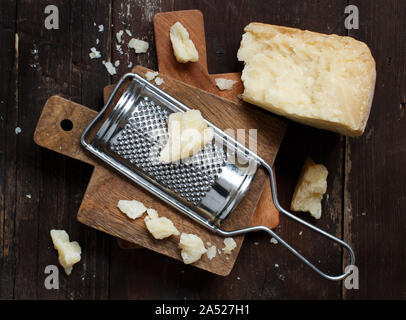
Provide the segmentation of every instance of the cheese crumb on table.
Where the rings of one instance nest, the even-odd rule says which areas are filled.
[[[231,90],[234,84],[238,82],[233,80],[222,78],[216,78],[215,81],[216,85],[219,89],[223,91],[224,90]]]
[[[145,76],[146,80],[151,81],[159,74],[159,72],[153,71],[147,71],[145,74]]]
[[[146,53],[149,47],[149,43],[145,41],[137,39],[132,38],[128,44],[128,48],[129,47],[134,49],[136,53]]]
[[[162,78],[158,77],[156,77],[155,80],[156,85],[158,85],[158,86],[164,83],[164,80]]]
[[[278,244],[277,238],[276,240],[273,236],[270,240],[271,243],[274,244]]]
[[[217,246],[212,245],[214,246],[209,247],[207,250],[207,256],[209,260],[211,260],[215,257],[217,252],[216,247]]]
[[[101,56],[100,51],[96,50],[95,46],[94,48],[93,46],[90,50],[91,52],[89,54],[90,59],[100,58]]]
[[[291,204],[291,210],[297,212],[310,212],[313,217],[320,220],[321,214],[321,203],[323,196],[327,190],[327,181],[328,171],[324,165],[319,164],[315,164],[311,158],[307,158],[306,160],[295,189]]]
[[[55,248],[58,252],[58,260],[60,264],[64,269],[66,274],[69,275],[71,274],[74,264],[75,264],[81,260],[81,248],[77,241],[69,242],[69,236],[65,230],[56,230],[52,229],[50,232],[51,238]]]
[[[121,211],[127,215],[130,219],[135,219],[141,217],[146,210],[147,212],[147,208],[144,205],[144,204],[136,200],[119,200],[118,204],[117,205],[120,210]]]
[[[194,62],[198,61],[199,57],[198,53],[192,40],[189,39],[189,33],[180,22],[176,22],[175,24],[171,26],[170,31],[170,38],[176,60],[181,63]]]
[[[19,127],[16,127],[15,130],[15,134],[17,135],[21,133],[22,131],[23,130]]]
[[[204,246],[202,239],[196,235],[190,234],[182,233],[180,238],[179,247],[182,249],[181,254],[182,259],[185,264],[190,264],[195,262],[199,260],[203,254],[207,252],[207,250]]]
[[[222,249],[225,254],[231,254],[232,250],[234,250],[235,249],[237,245],[234,239],[229,237],[230,238],[225,238],[223,242],[224,242],[225,247]]]
[[[159,217],[157,211],[153,209],[147,209],[148,216],[144,218],[145,223],[148,230],[153,236],[156,239],[163,239],[169,237],[173,235],[179,235],[180,233],[176,228],[171,220],[165,217]]]
[[[207,125],[199,110],[188,110],[190,111],[170,114],[168,122],[168,133],[169,137],[167,142],[160,154],[160,161],[166,163],[175,161],[186,158],[198,152],[208,143],[212,141],[214,134],[213,129]]]
[[[103,66],[104,64],[106,68],[110,75],[115,75],[116,73],[116,69],[111,62],[107,62],[103,61],[102,64],[103,62]]]
[[[125,29],[125,31],[127,34],[127,35],[131,37],[132,35],[131,31],[127,29]]]
[[[118,43],[122,43],[122,36],[124,32],[125,31],[121,30],[120,31],[116,33],[116,38]]]
[[[103,32],[104,30],[104,26],[102,25],[100,25],[98,26],[99,32]]]

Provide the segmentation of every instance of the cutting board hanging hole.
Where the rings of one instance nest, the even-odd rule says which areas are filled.
[[[60,124],[61,128],[65,131],[71,131],[73,129],[73,125],[72,121],[68,119],[63,119],[65,120],[62,120]]]

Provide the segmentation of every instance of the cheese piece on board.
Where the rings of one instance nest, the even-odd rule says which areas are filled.
[[[324,165],[319,164],[315,164],[311,158],[307,158],[297,183],[291,203],[291,210],[297,212],[310,212],[313,217],[320,220],[321,214],[321,203],[323,196],[327,190],[327,181],[328,171]]]
[[[148,230],[153,236],[156,239],[163,239],[169,237],[173,235],[179,235],[180,233],[176,228],[171,220],[165,217],[159,217],[157,211],[153,209],[147,209],[148,216],[144,218],[145,223]]]
[[[367,45],[350,37],[324,34],[297,29],[259,23],[250,23],[245,29],[237,56],[239,60],[245,63],[241,78],[244,85],[243,100],[296,121],[319,128],[333,131],[350,136],[360,136],[364,131],[370,112],[375,86],[376,76],[375,61]]]
[[[214,133],[213,129],[207,125],[199,110],[188,110],[190,111],[170,114],[168,122],[168,141],[161,151],[160,156],[160,161],[166,163],[173,162],[193,155],[202,149],[208,143],[213,140]]]
[[[69,236],[65,230],[56,230],[52,229],[50,232],[51,238],[55,248],[58,252],[58,260],[60,264],[64,269],[66,274],[69,275],[72,273],[73,265],[81,260],[81,248],[77,241],[69,242]]]
[[[131,219],[135,219],[141,217],[143,214],[147,209],[144,204],[136,200],[119,200],[117,207]]]
[[[170,38],[176,60],[181,63],[194,62],[198,61],[199,57],[198,53],[192,40],[190,40],[188,31],[184,27],[180,22],[176,22],[175,24],[171,26],[170,31]]]
[[[182,259],[185,264],[190,264],[195,262],[199,260],[203,254],[207,252],[207,250],[204,245],[202,239],[196,235],[190,234],[182,233],[180,238],[179,247],[182,249],[181,254]]]

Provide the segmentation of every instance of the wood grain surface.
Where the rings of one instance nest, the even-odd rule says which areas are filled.
[[[78,220],[87,225],[138,245],[158,252],[176,259],[181,260],[180,251],[178,247],[179,237],[173,237],[164,241],[158,241],[153,238],[146,229],[143,219],[129,220],[117,207],[118,201],[122,199],[130,200],[135,199],[143,202],[147,207],[156,209],[160,215],[170,218],[181,232],[198,234],[206,244],[207,240],[218,248],[223,248],[223,238],[214,234],[183,216],[178,211],[123,177],[107,166],[102,165],[89,158],[80,145],[80,136],[84,129],[95,115],[93,111],[58,97],[51,97],[47,102],[41,115],[33,138],[37,144],[52,150],[95,165],[95,168],[78,212]],[[160,87],[166,92],[192,108],[201,110],[203,116],[223,130],[236,128],[245,129],[257,128],[257,152],[272,165],[282,139],[285,127],[283,122],[276,120],[268,113],[256,108],[252,110],[246,108],[189,86],[171,78],[161,75],[165,81]],[[232,230],[248,226],[251,220],[254,211],[267,177],[264,171],[259,169],[244,199],[223,224],[224,230]],[[236,237],[237,247],[231,255],[217,255],[216,259],[210,260],[205,256],[194,265],[198,267],[223,276],[228,275],[233,267],[243,240],[243,236]],[[73,128],[68,131],[64,131],[62,121],[71,121]],[[148,69],[138,66],[132,71],[143,76]],[[218,116],[218,110],[223,110],[224,114],[220,119]]]
[[[406,146],[405,115],[406,96],[405,55],[406,4],[404,0],[370,1],[324,0],[272,0],[200,1],[170,0],[54,1],[60,12],[60,30],[44,29],[44,9],[50,1],[10,0],[0,2],[0,40],[3,48],[0,58],[0,71],[3,77],[0,95],[0,299],[290,299],[405,299],[406,286],[405,265],[406,217],[405,178]],[[129,63],[141,64],[157,71],[158,67],[154,38],[153,17],[158,12],[197,9],[202,11],[205,25],[208,74],[239,72],[243,69],[236,56],[244,26],[254,21],[351,36],[368,44],[377,63],[377,85],[371,115],[364,135],[359,138],[347,138],[287,121],[287,132],[275,162],[279,198],[282,205],[288,207],[302,165],[307,156],[327,166],[329,172],[327,197],[323,200],[323,216],[316,222],[304,214],[297,213],[312,223],[349,241],[355,249],[360,277],[359,290],[347,290],[343,284],[320,279],[279,244],[270,244],[268,236],[260,233],[246,236],[233,270],[228,277],[220,277],[147,250],[121,250],[115,238],[77,222],[76,215],[93,169],[91,166],[37,146],[33,140],[33,133],[45,102],[51,95],[58,94],[98,112],[103,104],[102,89],[130,70]],[[276,231],[325,270],[339,273],[346,263],[346,256],[336,252],[334,246],[282,216]],[[68,278],[60,268],[60,290],[44,289],[44,268],[51,264],[57,265],[57,257],[49,236],[50,228],[64,228],[82,247],[82,261],[76,265]],[[151,44],[147,54],[136,54],[124,44],[122,55],[116,48],[115,33],[125,28],[130,30],[134,37],[146,40]],[[344,26],[345,8],[350,3],[360,8],[359,30],[346,30]],[[109,77],[101,60],[120,61],[116,76]],[[92,46],[102,53],[102,58],[90,60],[88,54]],[[98,32],[97,25],[103,24],[105,32]],[[21,128],[21,133],[15,134],[15,127]],[[124,39],[127,44],[130,38],[125,34]]]

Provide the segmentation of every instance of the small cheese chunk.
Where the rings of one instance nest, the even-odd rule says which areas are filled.
[[[221,78],[216,78],[215,81],[216,85],[219,89],[223,91],[224,90],[231,90],[234,84],[238,82],[233,80]]]
[[[118,43],[122,43],[122,36],[124,32],[122,31],[124,30],[120,30],[120,31],[116,33],[116,38]]]
[[[225,238],[223,242],[224,242],[225,247],[222,249],[225,254],[231,254],[232,250],[234,250],[235,249],[237,245],[234,239],[232,238]]]
[[[103,32],[104,30],[104,26],[102,25],[100,25],[98,26],[99,32]]]
[[[165,217],[159,217],[157,211],[153,209],[147,209],[148,216],[144,220],[148,231],[152,234],[155,239],[163,239],[168,237],[172,235],[179,235],[180,233],[176,228],[171,220]]]
[[[328,172],[325,166],[319,164],[315,164],[311,158],[307,158],[303,168],[298,182],[295,189],[291,204],[291,210],[297,212],[310,212],[313,217],[320,220],[321,214],[321,201],[327,189],[327,180]]]
[[[116,69],[111,62],[107,62],[103,61],[102,63],[104,64],[106,68],[110,75],[115,75],[116,73]]]
[[[214,134],[213,128],[207,126],[199,110],[190,110],[186,112],[173,113],[169,116],[168,127],[168,133],[169,137],[167,142],[160,154],[160,158],[161,162],[167,163],[186,158],[198,152],[208,143],[212,141]]]
[[[181,254],[182,259],[185,264],[190,264],[195,262],[199,260],[203,254],[207,252],[207,251],[201,238],[194,234],[190,234],[182,233],[180,238],[179,247],[182,249]]]
[[[65,230],[56,230],[52,229],[50,232],[51,238],[55,248],[58,252],[58,260],[60,264],[64,269],[66,274],[69,275],[71,274],[74,264],[75,264],[81,260],[81,248],[77,241],[69,242],[69,236]]]
[[[94,48],[93,46],[90,50],[91,52],[89,54],[90,59],[100,58],[101,56],[101,55],[100,51],[96,50],[95,46]]]
[[[118,204],[117,205],[120,210],[121,211],[127,215],[130,219],[135,219],[141,217],[146,210],[147,212],[147,208],[144,205],[144,204],[136,200],[119,200]]]
[[[128,44],[128,48],[129,47],[134,49],[136,53],[146,53],[149,47],[149,43],[145,41],[138,39],[136,39],[132,38]]]
[[[180,22],[176,22],[170,29],[170,38],[176,60],[181,63],[194,62],[198,61],[199,57],[198,53],[193,42],[189,38],[189,33]]]
[[[214,246],[209,247],[207,251],[207,256],[209,260],[211,260],[216,256],[217,252],[216,246],[212,245]]]
[[[145,74],[145,76],[146,80],[151,81],[156,77],[157,77],[159,73],[157,72],[151,71],[147,71]]]
[[[245,63],[241,78],[244,84],[243,100],[296,121],[319,128],[333,131],[350,136],[358,136],[363,133],[369,116],[374,92],[376,77],[375,61],[367,45],[350,37],[334,35],[329,35],[297,29],[259,23],[250,23],[245,29],[237,56],[239,60]]]
[[[158,85],[158,86],[164,83],[164,80],[162,78],[158,77],[156,77],[155,80],[156,85]]]

